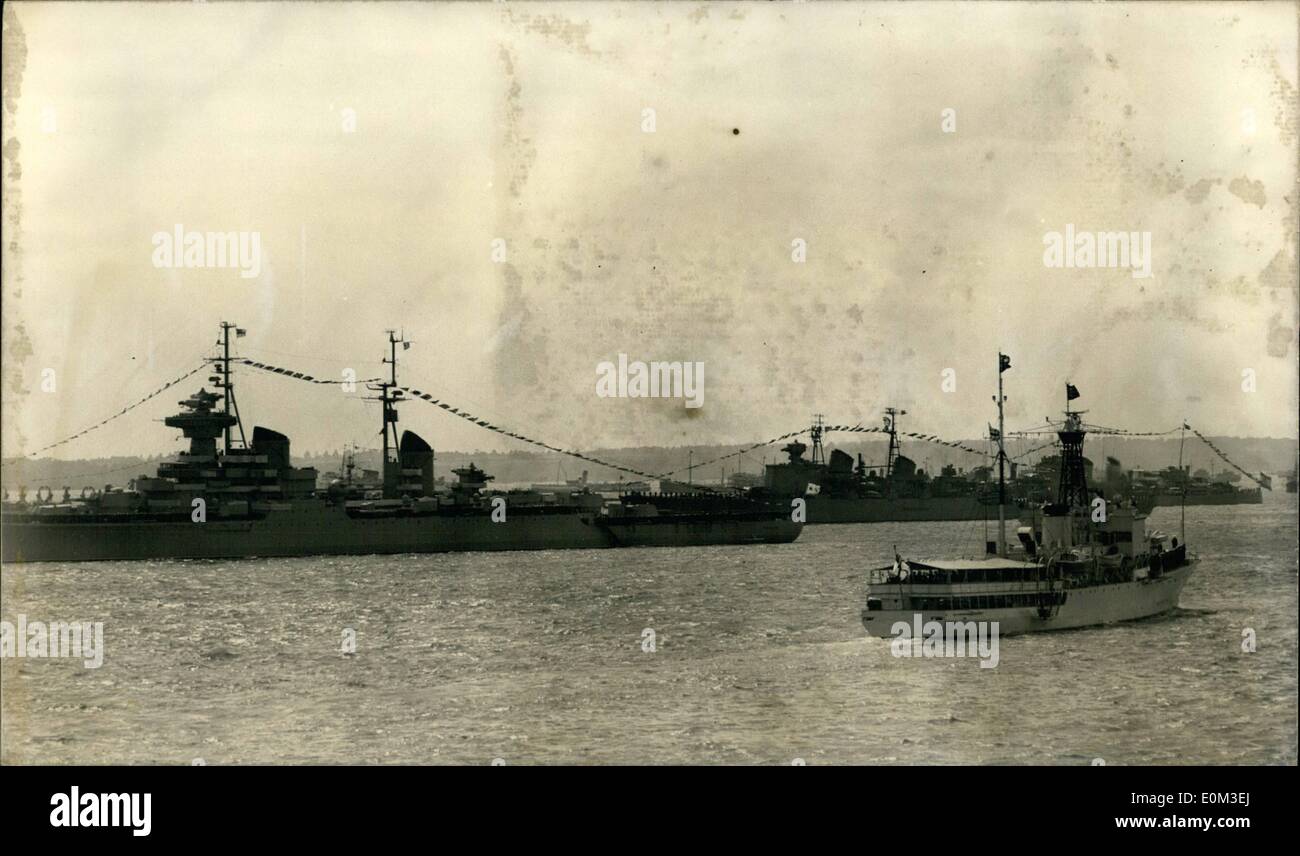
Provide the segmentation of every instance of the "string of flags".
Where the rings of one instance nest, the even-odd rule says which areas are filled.
[[[1093,426],[1088,428],[1089,432],[1093,434],[1114,435],[1137,437],[1147,437],[1166,436],[1178,432],[1182,428],[1175,428],[1165,431],[1137,432],[1129,431],[1122,429],[1101,428]]]
[[[716,463],[752,452],[760,448],[798,436],[809,429],[791,432],[769,440],[753,444],[749,446],[701,463],[660,474],[657,478],[666,478],[692,468],[704,468]]]
[[[1090,427],[1089,432],[1095,434],[1135,437],[1152,437],[1167,436],[1183,430],[1188,430],[1204,443],[1222,460],[1241,474],[1264,489],[1271,490],[1271,477],[1261,472],[1257,475],[1252,474],[1234,462],[1210,440],[1189,424],[1185,423],[1177,427],[1164,431],[1135,432],[1121,429]],[[1055,440],[1018,455],[1014,459],[1022,458],[1053,445]],[[1028,435],[1038,432],[1014,432],[1018,435]]]
[[[566,450],[492,424],[488,421],[477,417],[470,413],[435,398],[430,394],[411,387],[399,386],[395,388],[407,395],[440,408],[448,413],[485,429],[546,450],[572,457],[597,465],[652,480],[661,477],[628,467],[598,459],[575,450]]]
[[[1010,458],[1012,460],[1019,460],[1042,450],[1056,445],[1056,439],[1049,442],[1038,446],[1037,446]]]
[[[661,478],[656,475],[592,457],[576,450],[567,450],[495,425],[464,410],[456,407],[416,388],[398,385],[394,389],[408,397],[422,401],[438,407],[448,413],[477,426],[548,451],[573,457],[600,466],[651,480]],[[242,364],[270,373],[315,384],[337,384],[343,381],[318,379],[309,374],[242,358]],[[371,378],[357,383],[379,382],[381,378]]]
[[[652,480],[664,479],[693,467],[703,467],[746,454],[760,448],[805,434],[811,429],[805,428],[745,447],[704,462],[664,473],[654,474],[593,457],[575,449],[565,449],[495,425],[447,402],[434,398],[432,394],[408,386],[398,386],[394,388],[406,395],[438,407],[450,414],[484,429],[554,453],[561,454],[614,470]],[[332,380],[320,380],[301,372],[244,359],[243,364],[276,374],[313,383],[339,383]],[[956,442],[942,440],[936,436],[909,432],[899,432],[904,436],[929,442],[933,442],[975,454],[985,454]],[[823,431],[836,431],[850,433],[885,433],[885,429],[860,426],[837,425],[824,427]]]
[[[552,452],[568,456],[617,471],[652,480],[665,479],[691,468],[703,468],[809,432],[810,428],[793,431],[768,440],[759,442],[704,462],[664,473],[654,474],[593,457],[575,449],[565,449],[496,425],[469,412],[413,387],[398,386],[394,388],[406,395],[438,407],[448,413],[474,425],[512,439]],[[338,383],[338,381],[316,379],[307,374],[250,360],[243,358],[242,363],[268,372],[313,383]],[[903,436],[947,446],[974,454],[984,455],[982,451],[972,449],[962,444],[941,439],[936,436],[909,432],[898,432]],[[837,425],[823,427],[822,431],[836,431],[848,433],[886,433],[885,428]]]
[[[750,453],[760,448],[809,433],[812,428],[805,428],[775,437],[709,460],[699,464],[693,464],[694,468],[702,468],[735,457]],[[912,432],[898,432],[899,435],[927,442],[935,443],[964,451],[973,454],[984,455],[985,452],[970,448],[960,443],[944,440],[934,435],[929,435]],[[867,427],[859,425],[852,426],[836,425],[820,427],[823,432],[835,431],[845,433],[888,433],[885,428]],[[679,473],[690,468],[684,467],[658,476],[662,478]]]
[[[1152,437],[1165,436],[1176,433],[1181,429],[1175,428],[1164,431],[1157,431],[1139,432],[1089,425],[1085,428],[1089,434],[1098,435],[1113,435],[1135,437]],[[1008,437],[1021,437],[1042,435],[1048,433],[1055,433],[1055,429],[1032,429],[1028,430],[1006,432]],[[990,430],[996,433],[996,428]]]
[[[686,467],[664,473],[654,474],[594,457],[574,449],[565,449],[495,425],[447,402],[434,398],[432,394],[407,386],[398,386],[394,388],[410,397],[438,407],[448,413],[484,429],[545,450],[575,458],[589,463],[651,480],[664,479],[690,468]],[[804,428],[769,439],[691,466],[700,468],[751,452],[760,448],[805,434],[812,429]],[[312,383],[334,384],[341,381],[316,379],[312,375],[243,358],[240,363],[263,371]],[[904,436],[940,444],[975,454],[985,454],[961,444],[943,440],[935,436],[908,432],[899,432]],[[884,428],[870,428],[862,426],[837,425],[822,428],[826,431],[837,431],[851,433],[885,433]],[[374,382],[381,379],[374,378],[358,382]]]
[[[251,360],[246,358],[236,359],[232,358],[232,362],[237,362],[270,373],[277,374],[315,384],[321,384],[370,383],[379,382],[383,379],[378,377],[356,380],[344,380],[322,379],[304,373]]]
[[[101,421],[63,439],[28,454],[34,456],[63,445],[84,436],[147,402],[171,387],[206,368],[206,364],[200,364],[199,366],[172,380],[140,399]]]
[[[942,445],[960,450],[972,454],[981,455],[985,455],[987,452],[971,448],[959,442],[944,440],[934,435],[927,435],[910,432],[897,432],[902,436]],[[866,432],[884,433],[884,429],[872,428],[873,429],[860,428],[848,429],[854,431],[860,430]]]
[[[437,407],[470,423],[499,434],[552,452],[576,458],[603,467],[652,480],[663,479],[683,471],[686,467],[660,474],[652,474],[590,456],[576,450],[561,448],[500,427],[415,388],[398,386],[396,390]],[[1185,423],[1179,427],[1165,431],[1139,432],[1093,426],[1088,429],[1091,433],[1137,437],[1165,436],[1181,430],[1189,430],[1226,463],[1262,488],[1271,490],[1271,479],[1264,473],[1253,475],[1235,463],[1211,441],[1190,425]],[[168,389],[207,368],[206,361],[99,422],[60,440],[28,453],[33,456],[71,442],[90,433],[148,402]],[[317,378],[309,374],[244,358],[236,358],[232,361],[263,371],[314,384],[374,383],[383,380],[378,377],[352,381]],[[755,451],[760,448],[809,433],[814,429],[810,427],[780,435],[691,466],[701,468]],[[921,441],[934,443],[978,455],[986,453],[958,442],[945,440],[935,435],[912,432],[896,432],[901,436]],[[823,432],[882,434],[889,432],[887,427],[868,427],[860,425],[821,426]],[[1055,440],[1014,456],[1018,459],[1055,444]],[[1041,432],[1033,431],[1006,432],[1008,436],[1025,436]],[[1000,439],[996,429],[989,426],[990,439]]]
[[[1185,423],[1183,427],[1190,431],[1201,440],[1225,462],[1247,478],[1261,487],[1271,491],[1271,478],[1262,472],[1257,476],[1248,472],[1227,457],[1216,445],[1194,428]]]

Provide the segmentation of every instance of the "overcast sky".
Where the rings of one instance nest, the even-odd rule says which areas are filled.
[[[378,374],[386,327],[400,327],[415,344],[402,354],[401,379],[496,423],[566,448],[756,441],[804,426],[815,411],[833,422],[877,423],[883,406],[906,407],[909,429],[954,438],[977,436],[995,418],[996,352],[1008,352],[1008,428],[1036,425],[1061,410],[1068,378],[1094,422],[1140,430],[1172,429],[1184,417],[1207,434],[1297,436],[1296,7],[1292,4],[392,4],[5,5],[4,454],[27,452],[98,421],[198,363],[224,318],[248,328],[239,354],[324,377]],[[237,389],[245,420],[289,433],[299,452],[378,442],[378,408],[338,389],[243,372]],[[619,357],[704,362],[704,403],[596,397],[596,365]],[[1044,233],[1074,229],[1151,233],[1151,272],[1045,267]],[[57,452],[71,458],[173,451],[180,443],[160,421],[203,375]],[[259,233],[261,270],[156,268],[153,235],[185,230]],[[402,422],[442,450],[523,448],[415,402],[402,408]],[[54,369],[55,391],[42,392],[42,370]],[[806,241],[806,261],[792,259],[793,241]]]

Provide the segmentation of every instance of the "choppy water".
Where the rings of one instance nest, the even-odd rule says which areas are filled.
[[[1173,616],[1126,625],[1002,639],[999,667],[980,670],[977,660],[895,659],[886,641],[864,637],[859,620],[866,566],[887,563],[894,549],[916,556],[979,550],[983,523],[914,523],[809,527],[797,543],[783,546],[202,562],[111,563],[4,567],[0,618],[104,621],[104,666],[88,671],[78,661],[6,659],[0,665],[3,713],[0,758],[5,763],[446,763],[792,763],[1091,763],[1297,763],[1297,511],[1295,495],[1271,494],[1264,505],[1187,509],[1188,540],[1203,559]],[[1150,523],[1176,533],[1178,509],[1157,509]],[[357,630],[357,654],[341,653],[344,627]],[[1257,631],[1258,652],[1241,652],[1242,628]],[[641,651],[645,628],[656,631],[657,651]]]

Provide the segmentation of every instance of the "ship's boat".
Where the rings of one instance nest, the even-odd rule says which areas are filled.
[[[188,449],[158,466],[155,476],[139,476],[125,489],[110,487],[57,502],[48,488],[29,497],[26,491],[0,509],[0,558],[8,562],[264,557],[308,555],[781,543],[795,541],[803,527],[788,511],[741,497],[678,496],[630,492],[612,499],[584,488],[560,496],[536,491],[496,491],[488,488],[493,477],[472,463],[453,471],[459,480],[445,489],[437,486],[433,446],[410,430],[397,437],[396,350],[394,346],[392,383],[379,385],[384,427],[382,470],[379,480],[353,479],[352,466],[320,490],[316,469],[292,466],[289,436],[265,427],[255,427],[249,442],[235,441],[244,434],[233,401],[228,355],[219,359],[219,393],[202,389],[180,402],[181,411],[163,420],[190,440]]]

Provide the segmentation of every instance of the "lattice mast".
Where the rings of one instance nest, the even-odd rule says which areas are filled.
[[[900,452],[900,447],[897,437],[897,417],[903,415],[907,415],[907,411],[889,407],[885,409],[884,428],[889,438],[885,471],[886,484],[892,486],[893,467]]]
[[[1089,504],[1088,490],[1083,452],[1083,444],[1087,433],[1081,418],[1084,411],[1074,411],[1070,409],[1070,401],[1079,396],[1078,390],[1067,381],[1065,420],[1061,430],[1056,433],[1060,443],[1060,470],[1058,496],[1058,504],[1068,508],[1076,506],[1087,508]]]
[[[824,465],[826,461],[823,444],[824,422],[824,415],[815,413],[813,423],[810,429],[810,436],[812,444],[811,460],[813,464],[820,464]]]

